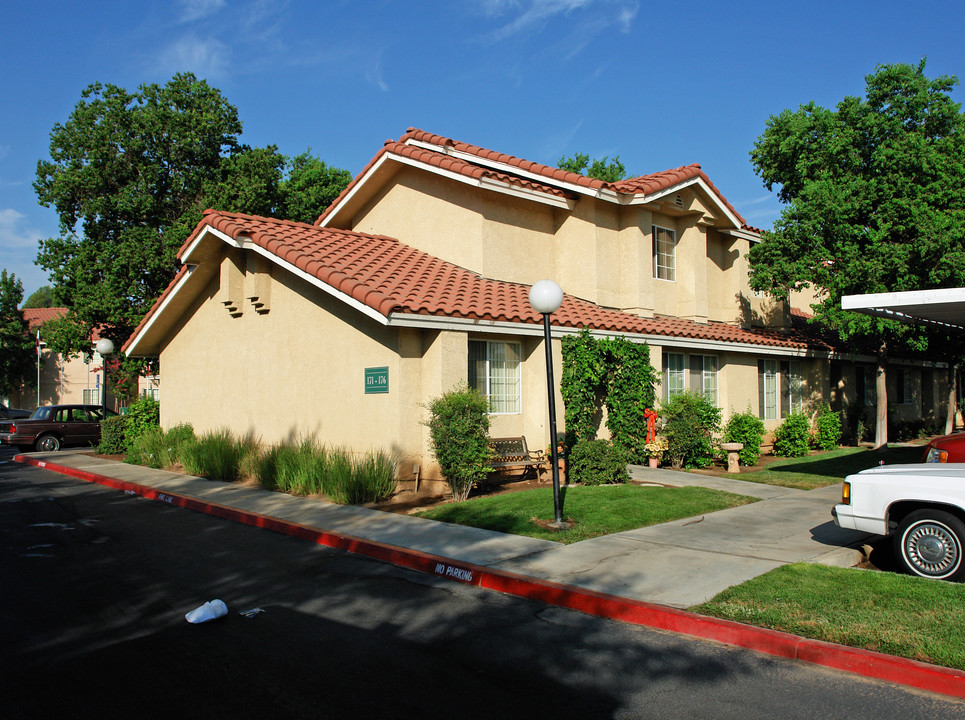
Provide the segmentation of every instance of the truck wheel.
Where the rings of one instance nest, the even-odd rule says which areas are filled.
[[[965,542],[965,524],[954,515],[941,510],[923,509],[911,513],[901,523],[895,536],[895,553],[906,570],[911,574],[926,578],[959,581],[965,580],[965,563],[963,559],[963,546]]]
[[[37,451],[47,452],[58,451],[61,447],[61,441],[57,436],[50,434],[44,434],[37,439],[35,445]]]

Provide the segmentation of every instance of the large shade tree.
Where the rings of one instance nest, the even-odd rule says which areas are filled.
[[[751,152],[752,164],[768,189],[778,188],[778,197],[785,205],[773,228],[749,254],[752,287],[785,298],[793,291],[812,288],[819,298],[813,306],[817,320],[835,329],[845,341],[867,344],[877,352],[876,445],[887,443],[886,365],[890,354],[926,347],[927,337],[920,328],[841,310],[842,295],[949,287],[965,285],[965,117],[950,95],[958,80],[952,77],[926,78],[924,59],[917,65],[882,65],[866,78],[866,97],[846,97],[831,111],[812,102],[770,118]]]
[[[274,147],[252,148],[240,143],[242,124],[236,110],[217,89],[190,74],[177,74],[166,85],[144,84],[135,93],[113,85],[96,83],[87,88],[65,123],[55,125],[50,135],[50,159],[39,161],[34,187],[41,205],[55,208],[60,220],[59,237],[42,240],[37,263],[49,272],[57,302],[71,308],[66,318],[45,326],[50,346],[59,352],[72,353],[87,347],[91,329],[98,328],[120,346],[176,273],[176,252],[208,208],[264,215],[285,215],[290,207],[302,219],[314,219],[350,180],[347,172],[331,169],[308,152],[289,160]],[[331,184],[326,187],[306,186],[305,176]]]
[[[26,385],[31,386],[34,381],[36,366],[35,342],[30,336],[28,324],[18,306],[23,298],[23,289],[21,281],[13,274],[4,269],[0,273],[0,396],[7,396]]]

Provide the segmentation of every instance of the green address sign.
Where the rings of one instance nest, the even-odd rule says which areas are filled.
[[[364,373],[365,384],[364,389],[365,394],[387,394],[389,391],[388,366],[384,367],[365,368]]]

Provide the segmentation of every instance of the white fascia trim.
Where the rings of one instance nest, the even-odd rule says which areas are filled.
[[[435,167],[424,162],[403,156],[386,153],[395,161],[408,166],[420,168],[455,181],[476,187],[488,189],[550,205],[564,209],[571,209],[571,203],[564,198],[530,189],[523,188],[491,178],[483,178],[478,180],[461,174]]]
[[[366,174],[360,178],[356,178],[357,182],[354,181],[354,186],[350,192],[339,200],[338,206],[334,208],[334,211],[326,215],[319,227],[328,227],[332,219],[339,214],[341,207],[348,203],[367,181],[369,177],[384,165],[391,153],[385,153],[371,166]]]
[[[726,218],[738,229],[742,228],[744,223],[723,202],[718,194],[706,183],[702,177],[698,176],[679,183],[660,191],[638,197],[633,197],[625,204],[632,205],[642,205],[678,192],[682,189],[694,185],[699,187],[711,198],[713,203]]]
[[[133,352],[142,338],[152,327],[157,320],[164,312],[166,308],[173,300],[188,280],[198,269],[198,265],[188,264],[186,272],[178,283],[172,288],[170,293],[152,315],[146,324],[139,331],[124,355],[130,357]]]
[[[478,180],[433,166],[423,162],[392,153],[387,151],[370,169],[364,177],[360,178],[351,191],[339,203],[339,207],[351,201],[352,197],[365,185],[371,175],[389,161],[422,169],[454,181],[549,205],[563,209],[572,209],[573,203],[567,199],[529,189],[518,187],[489,178]],[[327,227],[339,212],[337,207],[334,212],[326,216],[319,227]],[[434,146],[420,144],[429,149],[437,150]]]
[[[591,336],[599,338],[624,337],[632,342],[648,344],[661,347],[761,355],[770,355],[800,357],[828,357],[828,352],[804,348],[782,348],[700,339],[694,339],[652,334],[638,334],[614,331],[590,330]],[[500,334],[522,336],[543,336],[543,326],[503,321],[490,321],[415,314],[392,313],[387,323],[388,327],[396,327]],[[577,334],[582,330],[578,328],[552,326],[551,337]]]
[[[214,232],[229,244],[236,248],[254,251],[280,267],[367,316],[382,325],[388,325],[388,319],[379,312],[290,263],[282,259],[246,238],[240,239],[234,239],[211,228]]]
[[[747,240],[753,243],[761,243],[761,238],[759,234],[741,229],[721,229],[718,231],[722,234],[727,235]]]
[[[553,179],[539,173],[525,170],[515,165],[491,160],[477,155],[422,141],[410,140],[407,144],[447,155],[467,162],[471,164],[484,166],[498,171],[516,175],[545,184],[557,186],[564,190],[583,195],[598,197],[616,203],[620,203],[620,195],[614,191],[604,189],[590,188],[585,186]]]

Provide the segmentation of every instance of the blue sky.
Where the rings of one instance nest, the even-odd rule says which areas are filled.
[[[134,89],[142,83],[164,83],[176,72],[189,70],[221,90],[244,122],[243,141],[253,146],[275,145],[291,155],[309,148],[329,164],[358,173],[388,138],[398,138],[411,126],[553,166],[561,155],[619,156],[631,174],[645,174],[699,161],[714,183],[752,225],[769,229],[781,207],[753,172],[748,154],[770,116],[812,100],[833,108],[845,95],[862,95],[865,77],[880,63],[915,63],[928,56],[927,74],[965,76],[965,3],[840,0],[833,2],[647,2],[643,0],[315,0],[161,0],[73,2],[38,0],[6,4],[0,35],[0,266],[22,278],[26,296],[46,282],[46,275],[34,265],[38,239],[58,233],[55,213],[38,205],[32,188],[37,160],[48,157],[49,132],[55,123],[64,122],[86,86],[96,81]],[[953,96],[961,103],[965,95],[959,87]]]

